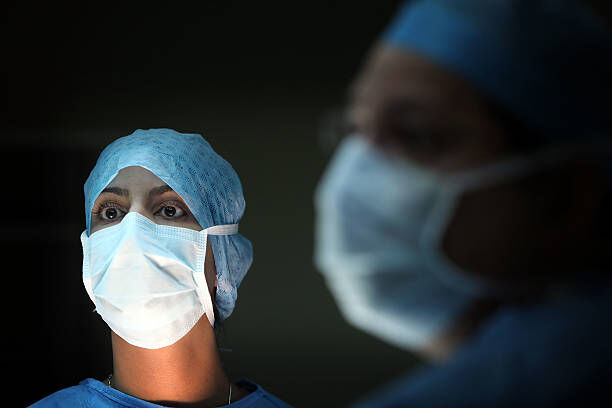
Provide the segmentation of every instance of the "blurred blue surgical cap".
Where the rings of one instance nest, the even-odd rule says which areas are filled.
[[[121,169],[131,166],[140,166],[152,172],[169,186],[183,199],[198,222],[203,229],[216,225],[239,223],[244,213],[245,202],[240,181],[232,166],[214,151],[208,142],[199,134],[184,134],[168,129],[135,130],[131,135],[117,139],[103,150],[84,185],[86,222],[88,236],[91,230],[91,213],[94,202],[101,192],[113,179]],[[252,262],[253,253],[250,241],[240,234],[209,236],[214,255],[218,281],[216,301],[220,321],[224,320],[232,313],[237,297],[237,289],[247,272]]]
[[[612,82],[612,35],[606,23],[579,0],[416,0],[405,3],[381,38],[383,43],[422,54],[467,81],[484,96],[513,114],[527,126],[539,132],[549,141],[585,137],[609,136],[612,128],[609,100]]]

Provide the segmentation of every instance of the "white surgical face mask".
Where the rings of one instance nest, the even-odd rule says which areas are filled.
[[[325,276],[329,287],[346,319],[362,329],[400,347],[418,350],[444,331],[457,316],[478,296],[521,290],[508,283],[487,281],[464,272],[442,252],[441,243],[459,200],[465,192],[518,177],[543,166],[555,163],[568,156],[567,151],[559,148],[532,156],[513,159],[445,177],[419,167],[405,159],[393,158],[372,146],[363,138],[354,136],[341,143],[316,191],[315,264]]]
[[[94,232],[88,238],[85,230],[81,235],[83,250],[83,282],[89,296],[96,306],[96,310],[115,333],[132,345],[150,349],[156,349],[173,344],[189,332],[202,315],[206,314],[210,324],[214,326],[213,306],[205,276],[204,269],[208,235],[225,235],[237,233],[238,224],[215,226],[199,231],[189,229],[157,224],[137,212],[127,213],[119,224]]]

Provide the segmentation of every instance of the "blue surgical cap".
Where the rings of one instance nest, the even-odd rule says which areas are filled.
[[[88,236],[91,230],[91,215],[93,204],[101,192],[113,179],[121,169],[131,166],[140,166],[152,172],[174,190],[185,202],[202,228],[218,225],[239,223],[244,213],[245,205],[241,184],[237,174],[229,163],[216,153],[205,139],[197,134],[184,134],[168,129],[135,130],[131,135],[117,139],[103,150],[84,185],[86,226]],[[237,289],[251,265],[253,253],[250,241],[240,234],[209,236],[216,266],[218,283],[216,297],[216,304],[221,322],[232,313],[237,297]]]
[[[612,36],[606,24],[586,6],[578,0],[415,0],[405,4],[382,37],[382,43],[422,54],[467,81],[484,96],[513,114],[527,126],[538,131],[548,140],[578,138],[582,136],[609,136],[612,126],[609,102],[612,80]]]

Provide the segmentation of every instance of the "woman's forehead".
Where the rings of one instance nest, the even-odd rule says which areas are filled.
[[[420,106],[425,109],[442,110],[449,105],[454,108],[459,105],[473,103],[477,100],[474,88],[448,70],[424,56],[414,52],[381,45],[375,49],[369,58],[368,62],[352,85],[350,95],[353,102],[358,103],[366,101],[385,102],[396,100],[409,100],[416,106]]]
[[[125,186],[130,185],[135,186],[139,185],[156,186],[166,185],[167,184],[149,170],[139,166],[129,166],[121,169],[113,179],[109,183],[106,187]]]
[[[100,195],[107,194],[111,194],[124,197],[145,196],[152,199],[165,193],[172,192],[177,193],[166,183],[149,170],[139,166],[131,166],[120,170],[118,173],[100,193]]]

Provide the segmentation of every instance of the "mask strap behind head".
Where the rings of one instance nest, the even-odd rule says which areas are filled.
[[[215,319],[212,299],[207,289],[208,287],[206,281],[199,281],[198,290],[198,295],[203,303],[205,313],[212,327],[215,328]],[[238,224],[227,224],[225,225],[216,225],[207,228],[201,231],[206,233],[208,235],[232,235],[238,233]],[[196,281],[203,279],[203,275],[196,275],[195,277]]]
[[[240,224],[228,224],[224,225],[218,225],[212,226],[204,230],[206,231],[208,235],[232,235],[238,233],[238,225]]]

